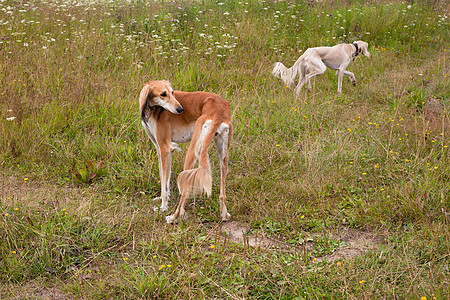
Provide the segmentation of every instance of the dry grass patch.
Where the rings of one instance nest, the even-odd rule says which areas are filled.
[[[18,287],[12,284],[10,285],[6,285],[0,288],[0,296],[4,299],[12,300],[29,299],[56,300],[61,300],[72,299],[72,296],[62,289],[60,285],[53,283],[44,282],[40,280],[34,280],[26,283],[22,286]]]

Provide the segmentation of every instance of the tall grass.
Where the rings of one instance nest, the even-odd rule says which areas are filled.
[[[444,1],[329,2],[245,1],[105,1],[101,2],[0,0],[0,192],[0,262],[1,298],[52,292],[87,298],[365,298],[443,298],[448,294],[449,210],[449,177],[448,28],[448,11]],[[234,219],[250,226],[250,233],[270,237],[288,245],[282,250],[256,249],[224,240],[216,231],[219,218],[218,183],[216,179],[212,199],[195,199],[189,208],[191,219],[175,226],[165,226],[163,214],[152,211],[160,191],[157,154],[140,126],[137,97],[144,82],[155,79],[169,79],[176,89],[213,91],[230,101],[235,132],[230,152],[230,172],[227,185],[229,207]],[[349,68],[357,77],[357,88],[344,79],[342,95],[336,94],[337,78],[331,70],[314,80],[312,94],[302,90],[299,97],[270,74],[274,61],[290,65],[309,47],[351,42],[362,39],[370,44],[371,59],[357,58]],[[345,244],[333,233],[348,230],[378,233],[380,244],[357,258],[327,263],[329,255]],[[173,155],[173,181],[181,170],[185,153]],[[87,185],[74,180],[80,171],[91,172]],[[213,178],[219,178],[217,160],[212,152]],[[83,164],[101,162],[101,172]],[[172,208],[179,196],[173,188]],[[314,258],[325,258],[318,264]]]

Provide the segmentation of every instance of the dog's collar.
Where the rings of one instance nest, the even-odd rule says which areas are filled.
[[[356,42],[354,42],[353,45],[356,49],[354,56],[354,59],[358,56],[360,52],[360,48],[358,46]]]

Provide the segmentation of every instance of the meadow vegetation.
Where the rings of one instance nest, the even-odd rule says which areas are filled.
[[[0,299],[44,298],[127,299],[155,298],[370,299],[445,299],[449,296],[450,234],[449,83],[448,76],[449,26],[447,1],[154,1],[0,0]],[[160,203],[152,199],[160,194],[157,154],[139,122],[138,94],[144,82],[156,79],[169,79],[175,88],[187,91],[203,90],[217,93],[230,102],[235,133],[230,150],[230,171],[227,184],[228,208],[234,221],[249,227],[248,235],[258,235],[277,242],[266,248],[235,242],[221,233],[218,201],[219,177],[216,155],[211,152],[214,185],[212,198],[191,199],[188,208],[189,219],[173,226],[165,224],[166,213],[153,210]],[[314,79],[311,94],[304,89],[298,97],[270,73],[276,60],[290,67],[308,47],[350,43],[356,40],[368,41],[371,58],[359,57],[348,68],[357,78],[356,88],[345,77],[342,94],[337,94],[337,76],[330,70]],[[341,237],[344,232],[356,235],[370,234],[372,243],[355,255],[332,258],[339,250],[348,247],[350,241]],[[175,181],[182,168],[187,145],[182,145],[183,153],[174,153],[171,210],[178,200]]]

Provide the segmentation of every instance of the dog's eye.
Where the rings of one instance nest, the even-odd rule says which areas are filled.
[[[166,91],[165,93],[164,91],[161,95],[162,97],[166,97],[167,95]]]
[[[172,89],[172,94],[173,96],[174,92]]]

